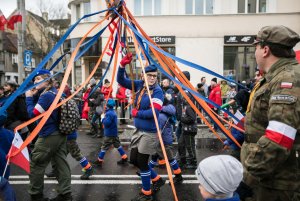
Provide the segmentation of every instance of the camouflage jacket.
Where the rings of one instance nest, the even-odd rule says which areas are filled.
[[[261,81],[259,87],[256,91],[250,104],[250,110],[246,115],[246,119],[245,128],[246,132],[245,137],[245,142],[242,147],[241,154],[241,158],[244,168],[244,182],[253,187],[257,185],[280,190],[292,190],[300,192],[300,161],[299,157],[300,151],[300,65],[295,59],[279,59],[271,68]]]

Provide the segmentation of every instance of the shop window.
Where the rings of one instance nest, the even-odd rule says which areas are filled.
[[[255,52],[255,47],[249,46],[225,46],[224,49],[224,76],[228,76],[229,74],[233,74],[233,79],[237,81],[249,80],[254,78],[255,75],[255,71],[257,66],[254,54]]]

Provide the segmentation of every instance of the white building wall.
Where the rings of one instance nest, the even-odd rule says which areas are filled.
[[[186,60],[197,64],[207,68],[219,74],[223,74],[223,44],[224,38],[176,38],[176,56]],[[183,66],[182,64],[177,62],[177,64],[182,71],[186,70],[190,72],[191,76],[191,83],[195,84],[200,82],[200,78],[204,76],[209,80],[213,77],[201,71],[200,71],[187,66]]]

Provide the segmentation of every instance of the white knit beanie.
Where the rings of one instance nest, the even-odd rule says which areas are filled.
[[[200,162],[197,169],[196,169],[195,173],[200,184],[206,190],[210,193],[214,195],[227,194],[232,194],[236,190],[240,183],[243,177],[243,169],[242,165],[238,160],[231,156],[227,155],[218,155],[216,156],[212,156],[205,159]]]

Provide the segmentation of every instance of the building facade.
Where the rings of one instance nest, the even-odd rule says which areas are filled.
[[[225,76],[231,74],[236,81],[248,80],[253,78],[257,67],[254,54],[255,48],[251,45],[259,29],[264,26],[271,25],[283,25],[289,27],[300,34],[300,0],[127,0],[126,4],[129,9],[134,15],[136,19],[149,36],[151,36],[167,51],[176,56],[195,63]],[[69,0],[69,7],[71,10],[71,24],[73,24],[81,17],[85,14],[91,13],[102,10],[106,8],[105,1],[91,0]],[[73,83],[81,83],[88,75],[95,63],[95,55],[85,55],[75,66],[75,75],[73,75]],[[99,15],[88,18],[79,24],[78,28],[69,36],[71,41],[79,40],[94,24],[100,20]],[[177,63],[181,70],[186,70],[190,71],[192,84],[195,85],[200,82],[200,77],[205,76],[210,80],[211,76],[202,72]],[[98,44],[100,49],[104,47],[101,45],[106,43],[109,32],[108,30],[103,35]],[[108,58],[104,56],[104,62],[97,76],[101,76],[101,70],[103,71]],[[136,73],[140,72],[139,65],[136,61]],[[295,50],[300,50],[300,43],[295,48]],[[111,79],[111,71],[106,78]],[[94,35],[97,31],[93,31],[90,36]],[[74,42],[72,47],[76,47],[76,42]]]

